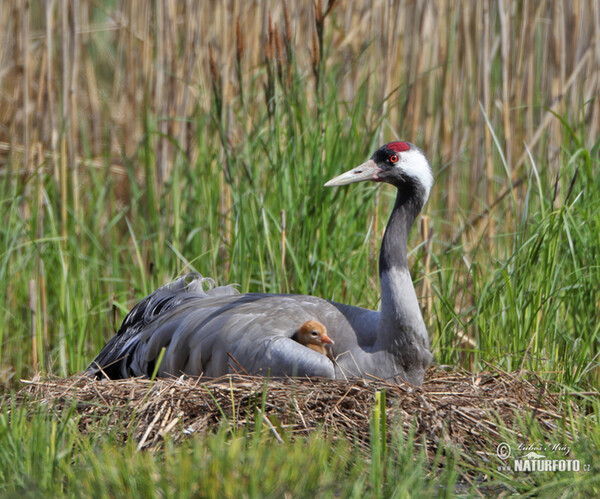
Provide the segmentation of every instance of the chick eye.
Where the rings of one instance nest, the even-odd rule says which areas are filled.
[[[394,154],[389,157],[389,161],[392,163],[394,163],[398,162],[399,158],[400,157],[396,154]]]
[[[318,332],[313,330],[311,333],[312,336],[314,337],[318,336]]]

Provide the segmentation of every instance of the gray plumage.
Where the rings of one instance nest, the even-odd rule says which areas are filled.
[[[408,234],[430,191],[433,180],[430,166],[420,149],[407,142],[393,142],[377,150],[367,162],[329,181],[326,187],[366,180],[390,183],[398,189],[396,202],[386,229],[380,254],[381,312],[337,303],[313,296],[284,294],[238,293],[232,286],[215,286],[213,281],[196,274],[188,274],[160,288],[137,304],[128,314],[116,335],[108,342],[86,371],[88,375],[99,377],[105,375],[112,379],[152,375],[163,347],[165,352],[158,370],[158,376],[187,374],[213,377],[234,372],[280,376],[314,376],[341,379],[369,376],[388,379],[398,377],[415,384],[422,384],[425,370],[432,359],[427,331],[422,318],[406,259]],[[333,347],[334,361],[292,340],[299,325],[312,319],[321,322],[335,341]]]

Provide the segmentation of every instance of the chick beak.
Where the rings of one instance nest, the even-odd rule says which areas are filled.
[[[325,335],[323,335],[321,339],[322,343],[326,343],[329,344],[334,345],[335,343],[329,336]]]

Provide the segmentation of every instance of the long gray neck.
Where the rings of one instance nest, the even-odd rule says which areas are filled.
[[[407,192],[408,188],[398,189],[398,191],[393,210],[390,216],[384,235],[380,252],[379,265],[379,270],[380,276],[391,268],[407,268],[407,246],[409,234],[414,222],[422,207],[414,193]]]
[[[410,230],[423,205],[418,195],[408,187],[399,188],[393,210],[386,228],[380,253],[379,268],[381,287],[381,312],[376,341],[381,346],[396,353],[400,356],[415,356],[414,348],[428,350],[429,340],[407,264],[407,243]]]

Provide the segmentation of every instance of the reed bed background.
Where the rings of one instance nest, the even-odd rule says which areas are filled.
[[[193,270],[248,291],[307,293],[375,309],[379,304],[378,247],[393,200],[392,190],[368,184],[325,190],[323,182],[367,158],[379,145],[395,139],[410,140],[427,152],[437,181],[411,241],[410,264],[438,363],[475,371],[495,367],[511,378],[528,369],[558,393],[553,411],[566,417],[555,431],[500,429],[516,446],[521,435],[563,443],[567,430],[573,457],[595,463],[600,439],[598,396],[600,329],[600,1],[396,1],[371,0],[257,1],[8,1],[0,9],[0,388],[8,397],[37,371],[67,377],[84,369],[137,300],[182,272]],[[317,493],[350,496],[465,492],[555,493],[572,490],[598,495],[600,469],[581,475],[540,474],[518,477],[455,459],[456,449],[441,437],[433,463],[415,450],[416,433],[397,433],[389,454],[372,444],[366,461],[363,448],[332,442],[318,431],[305,441],[315,461],[307,465],[304,447],[287,441],[275,449],[262,433],[251,440],[237,429],[207,437],[202,446],[165,444],[162,454],[137,454],[134,434],[122,452],[124,427],[98,416],[98,435],[80,433],[75,409],[62,406],[58,420],[15,402],[0,413],[0,469],[7,469],[1,492],[31,491],[52,495],[84,490],[112,495],[121,490],[201,493],[189,467],[194,462],[215,487],[247,462],[286,463],[284,472],[225,481],[252,496]],[[579,413],[572,413],[574,392]]]
[[[3,214],[0,349],[3,377],[29,375],[38,368],[66,375],[80,370],[114,330],[133,301],[190,266],[223,282],[239,282],[242,289],[311,293],[373,307],[377,306],[377,248],[389,208],[389,192],[374,194],[375,202],[362,203],[372,187],[335,192],[320,188],[325,179],[364,159],[379,144],[399,137],[419,144],[431,159],[438,180],[415,240],[414,272],[440,361],[475,365],[482,349],[495,356],[507,346],[481,339],[475,280],[484,280],[526,240],[530,212],[557,210],[586,182],[597,185],[597,140],[600,124],[600,4],[596,2],[193,2],[47,2],[10,2],[2,12],[0,154]],[[547,316],[541,304],[550,291],[545,290],[530,313],[540,322],[568,312],[554,307]],[[564,335],[578,326],[567,318],[557,334]],[[536,331],[528,330],[519,334],[519,344]]]

